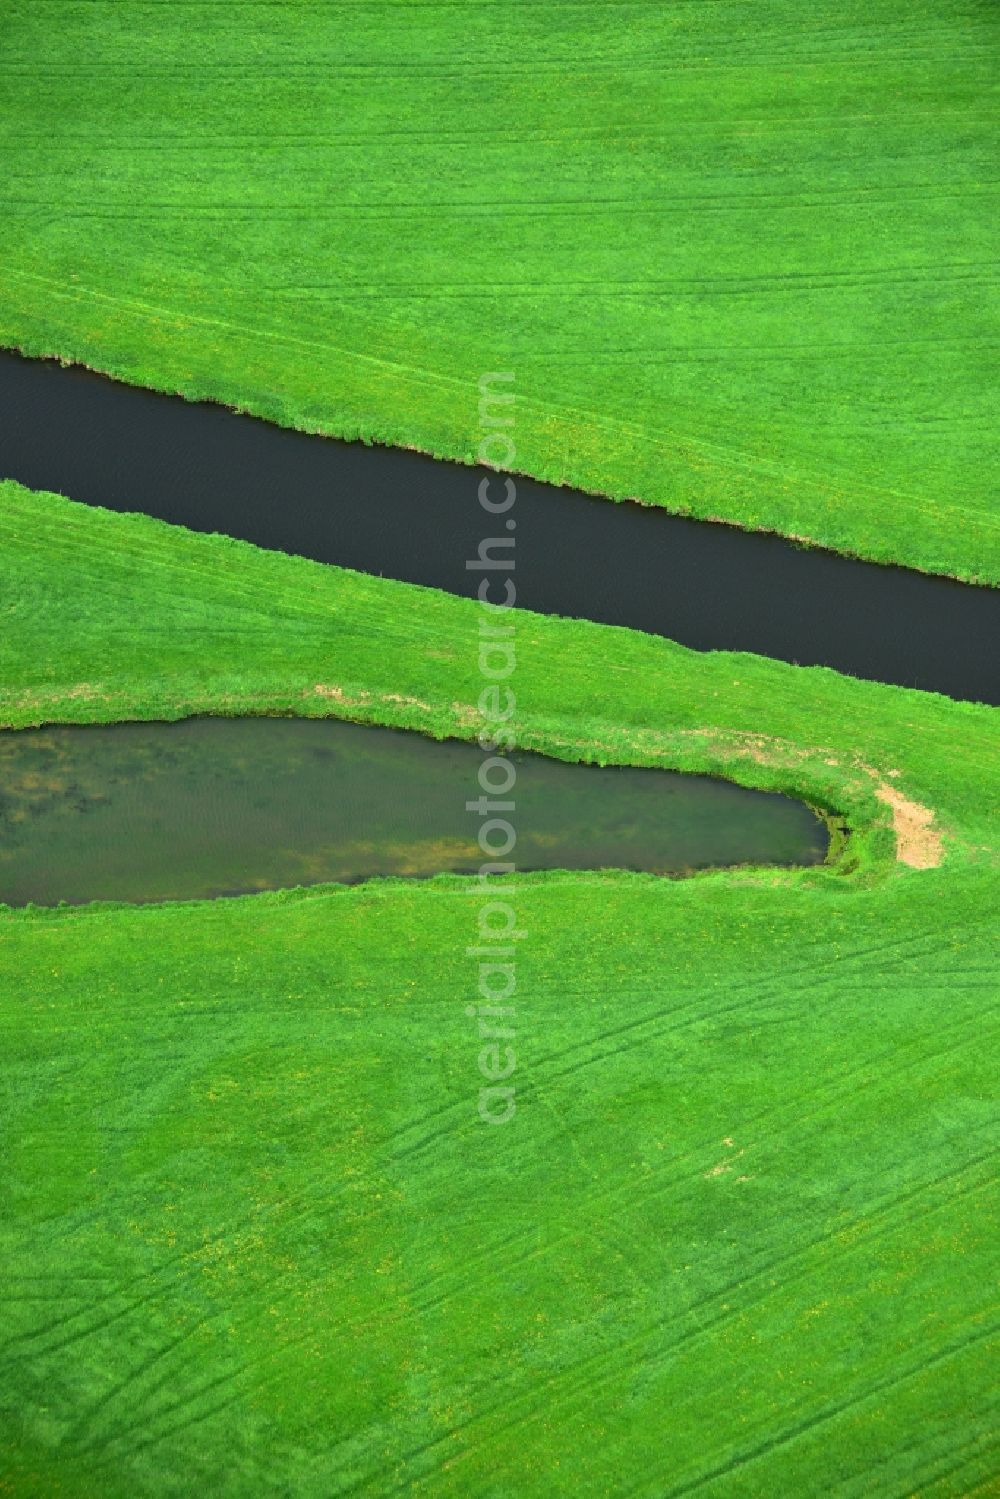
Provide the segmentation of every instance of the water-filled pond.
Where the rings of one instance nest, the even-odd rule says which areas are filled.
[[[331,881],[477,871],[485,860],[477,842],[483,814],[466,806],[483,795],[477,776],[485,755],[473,744],[329,719],[195,718],[179,722],[62,727],[0,732],[0,901],[11,905],[108,900],[146,902],[207,897]],[[517,781],[506,797],[516,805],[504,815],[516,831],[517,845],[507,857],[519,870],[627,868],[665,874],[740,863],[815,864],[827,853],[827,827],[808,807],[786,796],[749,790],[718,780],[651,769],[567,764],[535,754],[514,752]]]

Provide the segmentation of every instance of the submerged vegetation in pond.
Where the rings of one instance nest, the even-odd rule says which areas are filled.
[[[474,745],[330,719],[208,719],[0,732],[0,900],[11,905],[106,900],[143,902],[210,897],[328,881],[477,871],[485,859],[476,842],[480,820],[466,805],[482,794],[476,777],[483,757]],[[733,864],[814,864],[826,855],[826,827],[806,806],[782,795],[753,791],[713,779],[648,769],[578,765],[526,753],[516,755],[516,849],[510,856],[521,870],[625,868],[666,874]]]

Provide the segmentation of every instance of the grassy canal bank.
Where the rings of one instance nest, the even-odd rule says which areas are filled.
[[[0,1490],[15,1496],[487,1496],[985,1496],[996,1484],[995,1062],[1000,751],[995,710],[731,651],[699,654],[651,634],[517,612],[516,740],[554,756],[709,772],[822,806],[849,829],[821,868],[717,870],[679,881],[617,872],[520,875],[501,886],[518,913],[514,1116],[500,1129],[482,1122],[481,897],[456,876],[289,890],[204,903],[0,910],[3,1179],[0,1246],[8,1295],[0,1338]],[[472,460],[481,431],[480,377],[515,373],[517,466],[538,477],[969,580],[1000,583],[992,390],[993,77],[1000,15],[974,0],[662,3],[136,3],[10,0],[1,18],[0,342],[310,430]],[[249,713],[331,715],[471,740],[480,726],[479,608],[474,602],[0,484],[0,727]]]
[[[742,3],[595,4],[130,5],[19,0],[5,6],[0,144],[9,163],[0,228],[0,341],[32,353],[58,354],[138,383],[222,401],[290,425],[471,459],[477,444],[477,382],[485,370],[517,371],[519,466],[538,477],[794,536],[869,558],[999,583],[991,280],[995,148],[991,92],[1000,20],[995,7],[958,0],[834,1]]]
[[[858,1492],[877,1472],[880,1493],[970,1494],[992,1474],[988,1214],[995,958],[997,734],[992,710],[744,655],[700,655],[633,631],[518,614],[518,740],[555,754],[710,770],[835,805],[855,827],[838,864],[814,870],[713,872],[683,882],[612,873],[518,878],[517,1117],[508,1129],[486,1130],[477,1117],[476,904],[459,878],[316,889],[207,903],[8,912],[0,920],[8,1146],[2,1245],[13,1294],[0,1367],[6,1479],[13,1493],[299,1492],[581,1493],[656,1474],[657,1493]],[[470,738],[476,729],[478,606],[458,599],[2,485],[2,724],[108,721],[209,711],[332,713]]]
[[[479,606],[451,595],[270,552],[225,537],[203,536],[139,515],[124,516],[2,483],[8,612],[0,658],[3,664],[2,726],[180,717],[195,713],[284,713],[333,715],[421,730],[436,737],[474,738],[480,730]],[[989,795],[996,716],[989,708],[738,653],[700,653],[642,633],[517,611],[518,744],[561,758],[654,765],[723,775],[747,786],[784,791],[846,816],[857,830],[849,865],[881,879],[897,857],[918,867],[941,862],[944,836],[954,837],[953,860],[970,856],[976,845],[958,831],[991,828]]]

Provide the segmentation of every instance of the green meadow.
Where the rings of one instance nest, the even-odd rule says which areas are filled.
[[[1000,15],[991,0],[734,0],[609,3],[392,3],[115,3],[111,0],[7,0],[0,18],[0,140],[6,176],[0,225],[0,340],[36,353],[59,354],[144,384],[222,400],[289,424],[470,458],[477,448],[477,379],[487,370],[516,372],[518,466],[535,475],[804,538],[863,556],[1000,583],[996,445],[996,56]]]
[[[993,709],[738,653],[700,653],[628,630],[516,612],[516,743],[565,759],[671,767],[797,795],[829,816],[832,853],[821,868],[719,870],[676,881],[614,871],[512,876],[495,887],[517,910],[516,1116],[500,1129],[481,1123],[476,947],[482,894],[453,875],[145,907],[0,908],[1,1179],[0,1493],[21,1496],[351,1495],[513,1496],[987,1496],[997,1485],[996,1033],[1000,738]],[[0,342],[312,430],[473,459],[481,374],[515,375],[517,467],[541,477],[966,579],[1000,582],[991,392],[996,8],[984,0],[547,2],[11,0],[0,13]],[[0,477],[0,728],[221,714],[328,714],[469,740],[480,730],[479,606],[450,596],[32,492]]]
[[[296,891],[209,903],[8,911],[0,924],[6,1144],[3,1249],[9,1293],[0,1375],[5,1467],[11,1494],[303,1493],[581,1494],[987,1493],[996,1464],[993,1171],[998,751],[994,710],[745,655],[695,652],[634,632],[522,613],[517,616],[518,741],[563,756],[678,766],[788,790],[840,813],[851,831],[824,869],[716,872],[681,881],[612,873],[518,877],[503,884],[522,928],[516,1005],[517,1115],[502,1129],[480,1123],[475,960],[480,897],[457,877]],[[193,711],[330,713],[469,738],[476,730],[478,605],[445,595],[3,485],[1,518],[3,724],[182,716]],[[920,814],[894,832],[885,787]]]

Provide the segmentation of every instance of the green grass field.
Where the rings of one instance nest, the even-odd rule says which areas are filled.
[[[613,874],[524,877],[511,892],[523,927],[517,1013],[518,1115],[502,1130],[479,1123],[475,983],[476,898],[458,878],[315,890],[203,904],[8,913],[0,925],[6,1144],[3,1246],[10,1295],[0,1372],[7,1485],[11,1494],[619,1494],[987,1494],[995,1477],[994,1106],[998,739],[993,710],[738,654],[701,655],[627,630],[519,615],[519,739],[552,752],[717,770],[752,784],[778,785],[845,812],[855,831],[831,869],[716,873],[681,882]],[[459,735],[475,732],[477,605],[6,486],[0,507],[2,724],[165,716],[199,710],[335,712]],[[932,812],[944,862],[923,870],[902,865],[877,788],[890,783],[899,796]]]
[[[517,614],[517,742],[558,756],[706,771],[803,797],[847,829],[822,869],[714,871],[685,881],[609,872],[521,877],[503,887],[519,916],[516,1119],[494,1130],[478,1119],[477,894],[449,876],[155,907],[1,910],[0,1495],[120,1499],[188,1495],[706,1496],[964,1497],[998,1492],[995,1107],[1000,746],[996,710],[741,654],[696,652],[630,630]],[[236,0],[9,0],[0,10],[0,341],[321,432],[402,443],[469,460],[477,447],[481,374],[515,372],[517,465],[533,474],[957,576],[1000,582],[992,408],[996,7],[989,0],[658,3]],[[0,727],[221,713],[332,714],[469,739],[479,729],[478,607],[449,595],[294,559],[0,482]]]
[[[59,354],[146,384],[222,400],[296,426],[398,442],[459,458],[476,451],[478,376],[493,369],[517,372],[519,466],[536,475],[809,539],[866,556],[1000,583],[995,410],[996,56],[1000,15],[991,0],[785,0],[641,3],[235,3],[8,0],[0,17],[0,144],[7,166],[0,218],[0,341]]]

